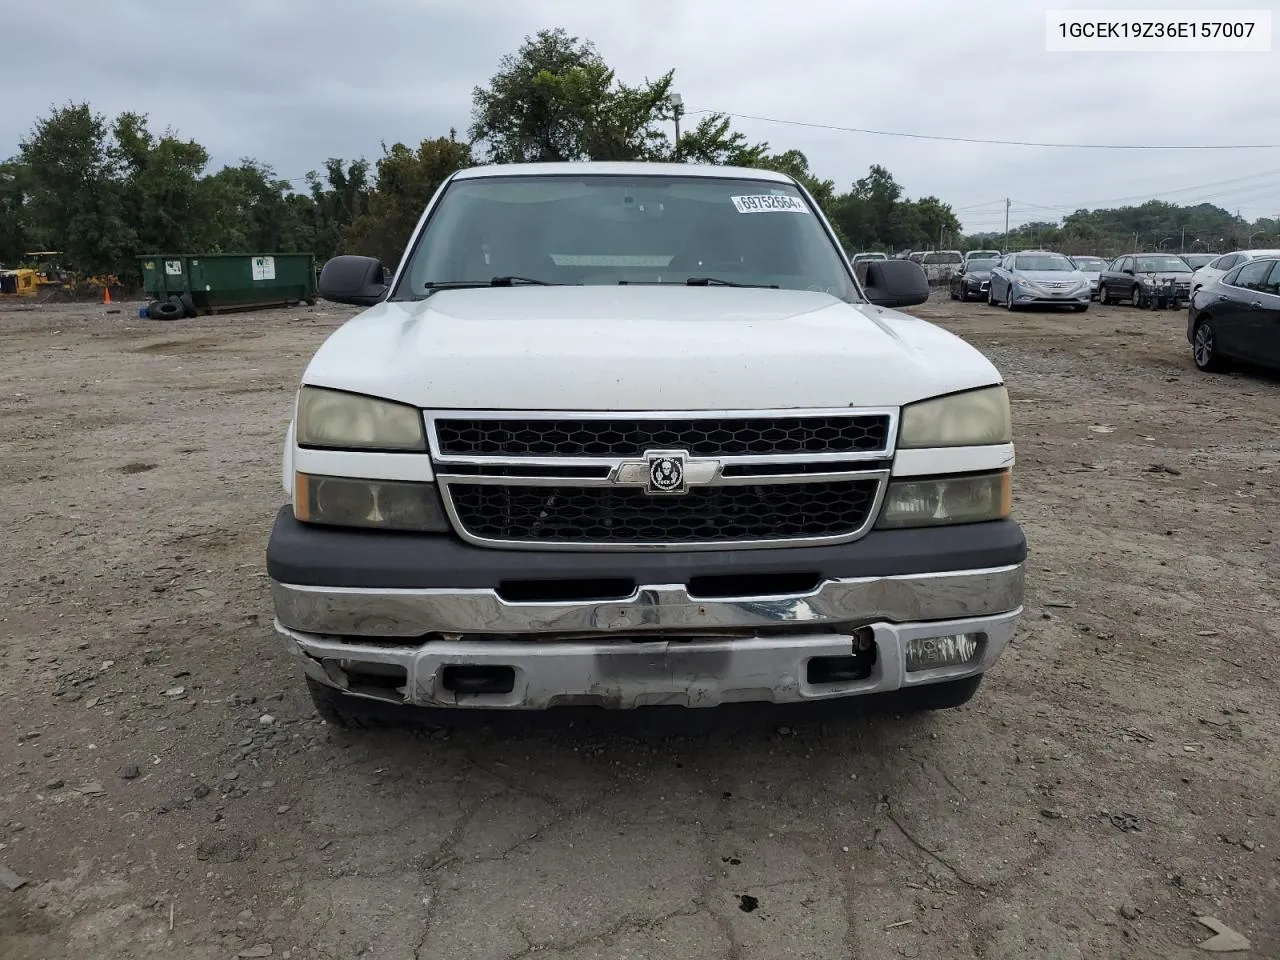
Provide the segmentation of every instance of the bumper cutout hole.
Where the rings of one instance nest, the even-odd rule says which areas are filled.
[[[444,689],[459,695],[479,695],[508,694],[514,690],[515,678],[515,669],[509,666],[467,665],[456,665],[443,667],[441,681]]]
[[[806,680],[810,684],[815,685],[849,683],[866,679],[871,675],[876,659],[874,645],[867,651],[848,656],[828,657],[818,657],[808,660]]]

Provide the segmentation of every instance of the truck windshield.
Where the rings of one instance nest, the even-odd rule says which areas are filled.
[[[730,283],[822,292],[852,302],[861,300],[844,257],[798,189],[785,183],[763,180],[654,174],[641,176],[582,175],[510,175],[456,180],[446,188],[409,257],[391,300],[407,300],[425,297],[430,285],[489,281],[494,277],[512,276],[547,284],[601,285],[670,283],[684,285],[692,278],[709,278]]]

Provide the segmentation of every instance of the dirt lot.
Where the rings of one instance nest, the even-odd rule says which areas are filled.
[[[1016,404],[1017,507],[1031,543],[1028,611],[1014,647],[967,708],[914,720],[884,714],[840,719],[770,714],[521,718],[463,732],[341,736],[316,720],[300,678],[272,632],[262,552],[280,491],[280,445],[297,381],[313,349],[347,314],[328,306],[158,325],[97,306],[0,311],[0,526],[5,542],[0,601],[0,864],[28,881],[11,892],[0,870],[0,957],[10,960],[161,958],[699,958],[1176,958],[1200,956],[1207,914],[1251,939],[1250,957],[1280,958],[1280,760],[1277,756],[1280,526],[1280,380],[1261,375],[1201,376],[1191,364],[1181,314],[1094,307],[1088,314],[1015,314],[942,300],[918,308],[983,348],[1005,372]]]

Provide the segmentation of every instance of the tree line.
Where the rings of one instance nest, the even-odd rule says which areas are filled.
[[[594,160],[677,161],[766,168],[788,173],[804,184],[829,217],[848,250],[897,250],[990,244],[990,235],[965,238],[952,207],[933,195],[910,200],[888,170],[875,164],[845,191],[813,172],[804,153],[749,141],[724,114],[710,114],[674,137],[677,103],[673,96],[674,71],[635,86],[621,81],[590,42],[556,29],[540,31],[502,59],[488,83],[473,90],[470,126],[461,139],[456,129],[413,145],[383,143],[377,160],[332,158],[297,182],[281,178],[271,166],[250,157],[210,172],[208,150],[170,128],[156,133],[145,115],[128,111],[110,119],[83,102],[52,107],[20,142],[18,154],[0,165],[0,264],[17,265],[33,250],[59,250],[64,265],[85,275],[112,273],[127,282],[137,276],[137,256],[156,253],[314,253],[320,261],[342,252],[364,253],[396,264],[421,211],[441,182],[456,170],[481,163]],[[1208,204],[1193,209],[1193,218],[1169,204],[1127,210],[1078,211],[1062,223],[1023,226],[1010,237],[1009,248],[1068,243],[1121,247],[1130,232],[1171,232],[1194,218],[1195,235],[1242,239],[1252,226]]]
[[[1255,247],[1280,247],[1280,218],[1259,218],[1251,222],[1210,203],[1180,205],[1152,199],[1140,205],[1108,209],[1078,210],[1063,217],[1061,222],[1037,221],[1024,224],[1009,232],[1008,249],[1045,247],[1069,254],[1091,254],[1114,256],[1137,251],[1218,252]],[[1003,233],[990,232],[970,238],[975,244],[1006,242]]]

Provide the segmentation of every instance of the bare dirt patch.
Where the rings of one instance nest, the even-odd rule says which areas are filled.
[[[1032,550],[1027,616],[1013,649],[968,708],[931,717],[804,718],[760,711],[717,716],[545,717],[494,722],[465,732],[337,736],[320,724],[273,631],[262,554],[281,491],[280,446],[296,383],[313,349],[349,312],[329,305],[159,324],[98,307],[0,311],[0,528],[5,546],[0,602],[0,861],[28,883],[0,893],[0,955],[7,960],[237,957],[350,958],[843,957],[1194,957],[1212,932],[1193,918],[1208,914],[1250,938],[1253,957],[1280,957],[1280,777],[1277,669],[1280,380],[1261,375],[1203,376],[1192,367],[1181,314],[1096,307],[1082,314],[1017,313],[940,300],[914,310],[971,340],[1005,371],[1014,401],[1019,461],[1015,491]]]

